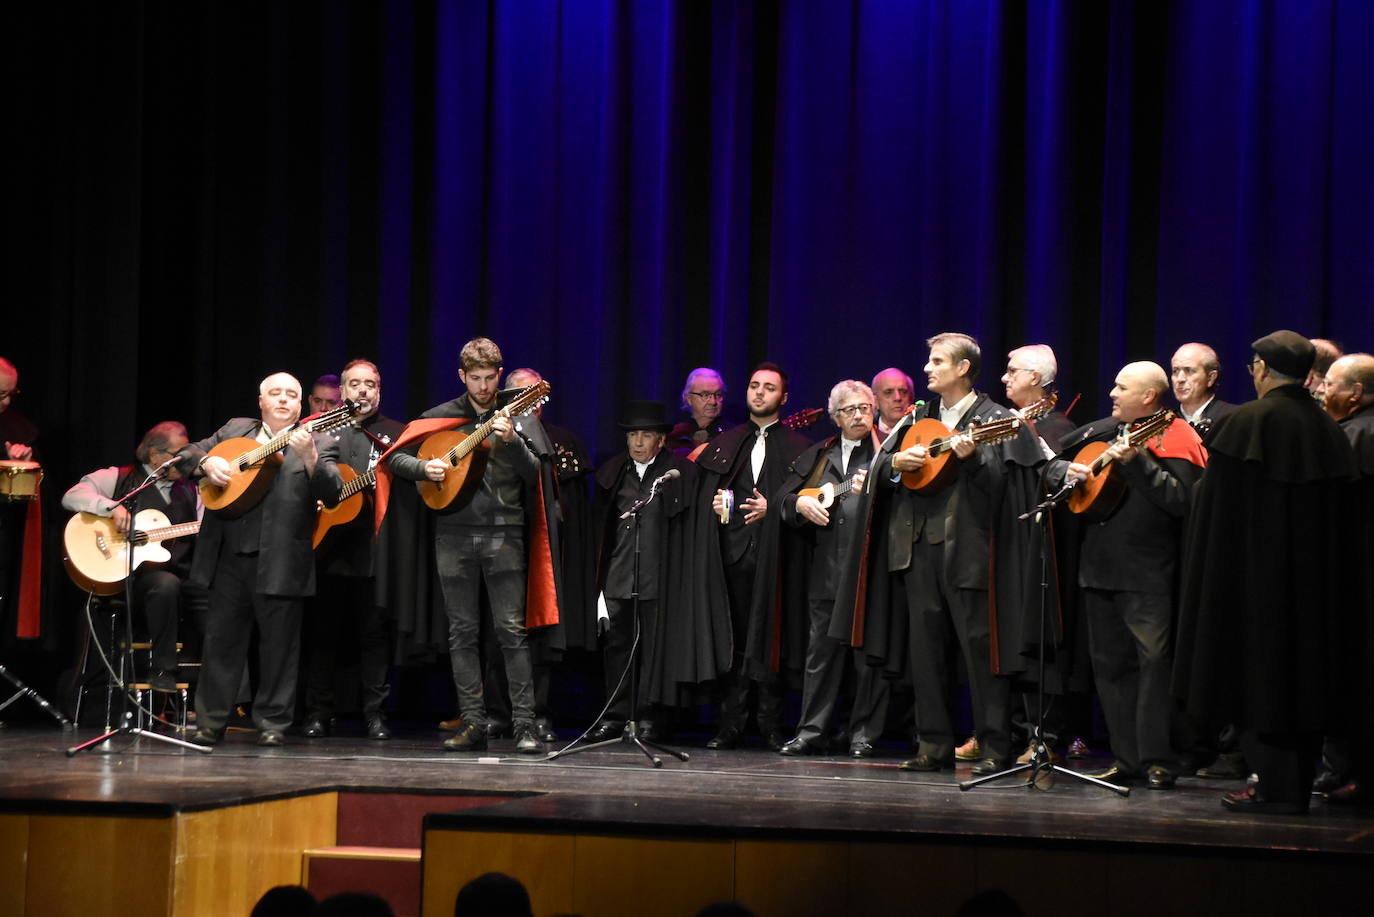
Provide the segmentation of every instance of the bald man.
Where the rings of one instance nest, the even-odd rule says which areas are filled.
[[[1310,342],[1314,348],[1315,356],[1313,364],[1305,379],[1304,385],[1311,395],[1319,401],[1323,400],[1326,373],[1336,360],[1343,356],[1343,351],[1340,345],[1330,339],[1311,338]]]
[[[224,457],[208,455],[216,444],[239,437],[265,442],[291,430],[283,460],[264,495],[255,505],[232,518],[222,511],[206,510],[191,570],[191,580],[210,589],[203,650],[204,656],[196,700],[197,730],[190,741],[212,746],[222,738],[243,672],[255,624],[258,632],[259,682],[251,708],[260,746],[280,746],[294,715],[303,600],[315,592],[315,566],[312,539],[317,500],[336,503],[341,482],[336,463],[339,443],[331,436],[311,433],[298,426],[302,402],[302,386],[294,376],[278,371],[259,383],[259,418],[233,418],[209,437],[180,449],[177,467],[185,477],[225,487],[231,480],[231,465]]]
[[[1176,417],[1160,439],[1132,447],[1117,439],[1123,430],[1161,410],[1170,382],[1162,367],[1152,362],[1135,362],[1122,368],[1111,391],[1112,415],[1079,428],[1065,438],[1063,454],[1046,467],[1047,486],[1056,490],[1068,481],[1083,482],[1092,470],[1073,458],[1087,443],[1112,442],[1107,451],[1127,488],[1117,507],[1105,520],[1084,525],[1077,572],[1088,629],[1090,657],[1116,763],[1096,776],[1124,785],[1144,779],[1153,790],[1173,788],[1179,765],[1170,741],[1172,644],[1175,588],[1180,562],[1182,527],[1193,487],[1205,465],[1205,451],[1193,427]]]
[[[880,437],[885,437],[908,410],[914,401],[914,382],[907,373],[897,367],[889,367],[879,372],[871,382],[876,409],[875,427]]]
[[[1220,364],[1215,350],[1207,344],[1192,342],[1180,346],[1174,354],[1171,363],[1171,376],[1173,392],[1178,402],[1182,419],[1188,422],[1205,438],[1215,423],[1235,410],[1236,406],[1217,397],[1216,392],[1219,379]]]

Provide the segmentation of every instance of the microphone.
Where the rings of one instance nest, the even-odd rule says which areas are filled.
[[[171,466],[179,461],[180,456],[174,456],[163,463],[154,470],[150,476],[155,479],[163,477],[171,468]]]
[[[682,475],[679,469],[671,469],[656,479],[651,486],[656,488],[670,480],[677,479]]]

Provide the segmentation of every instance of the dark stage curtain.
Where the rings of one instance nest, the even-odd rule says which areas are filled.
[[[385,373],[384,411],[402,419],[457,393],[456,350],[479,332],[499,341],[508,367],[535,366],[554,384],[550,416],[604,453],[618,447],[615,412],[627,397],[675,399],[687,369],[707,363],[723,370],[737,407],[751,363],[770,357],[792,372],[792,409],[820,405],[833,382],[897,364],[920,376],[926,336],[945,329],[972,332],[985,346],[984,386],[994,392],[1007,349],[1034,340],[1056,347],[1065,395],[1085,394],[1074,419],[1097,416],[1117,368],[1131,358],[1166,362],[1177,344],[1198,338],[1219,348],[1227,397],[1245,399],[1247,341],[1280,325],[1370,348],[1374,297],[1374,3],[1327,0],[1124,2],[596,0],[469,2],[129,2],[25,4],[8,11],[3,294],[9,323],[0,350],[22,368],[22,408],[43,426],[50,484],[58,491],[90,467],[126,460],[140,430],[173,416],[203,436],[230,415],[253,414],[256,381],[279,368],[308,381],[358,355],[374,358]]]

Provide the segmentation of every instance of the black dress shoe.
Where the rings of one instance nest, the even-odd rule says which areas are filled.
[[[1165,790],[1175,788],[1177,778],[1175,774],[1162,766],[1156,765],[1148,768],[1147,773],[1147,785],[1149,789]]]
[[[588,740],[592,742],[608,741],[619,738],[624,733],[624,723],[616,721],[601,721],[588,735]]]
[[[466,724],[441,744],[446,751],[481,751],[486,749],[488,741],[485,725]]]
[[[1345,785],[1347,781],[1343,775],[1327,769],[1315,778],[1312,788],[1312,794],[1319,795],[1329,793]]]
[[[798,736],[786,742],[779,750],[779,754],[786,756],[803,756],[824,754],[824,749],[819,742],[813,742]]]
[[[315,738],[328,736],[330,731],[330,723],[322,714],[309,714],[301,727],[301,735],[308,738]]]
[[[1260,814],[1307,814],[1307,806],[1292,801],[1270,800],[1252,785],[1242,790],[1224,794],[1221,801],[1223,806],[1233,811]]]
[[[546,717],[540,717],[535,720],[534,725],[535,736],[542,742],[549,743],[557,742],[560,739],[557,733],[553,728],[550,719]]]
[[[1008,759],[988,756],[983,758],[971,766],[971,773],[975,776],[984,776],[997,773],[1008,768]]]
[[[1138,774],[1118,764],[1114,764],[1110,767],[1102,770],[1086,772],[1087,776],[1114,784],[1118,786],[1130,786],[1138,780]]]
[[[644,720],[637,723],[637,735],[642,741],[663,743],[668,740],[668,730],[656,721]]]
[[[740,731],[732,727],[723,727],[716,736],[707,742],[706,748],[713,750],[726,750],[736,748],[739,744],[741,737]]]
[[[771,729],[764,732],[764,741],[767,748],[772,751],[776,752],[780,752],[788,740],[782,731],[775,729]]]
[[[214,747],[221,739],[223,734],[222,730],[214,730],[202,727],[197,729],[188,737],[187,741],[199,746],[208,747]]]
[[[1245,779],[1249,776],[1250,770],[1242,752],[1222,752],[1210,763],[1198,769],[1195,775],[1205,779]]]
[[[849,748],[849,756],[856,758],[869,758],[874,756],[875,750],[873,744],[865,741],[852,742]]]
[[[954,766],[953,756],[942,759],[926,754],[919,754],[915,758],[902,762],[899,767],[903,770],[925,772],[934,772],[942,770],[952,770]]]
[[[281,731],[268,729],[260,732],[256,744],[263,747],[279,747],[283,745],[284,739],[283,735]]]
[[[515,728],[516,752],[522,754],[538,754],[543,752],[543,745],[536,736],[532,725],[525,725]]]
[[[389,740],[392,734],[387,726],[383,717],[379,714],[371,714],[366,719],[366,727],[367,737],[372,740]]]
[[[164,670],[157,670],[151,674],[148,680],[149,687],[153,691],[163,693],[176,693],[178,689],[173,675]]]
[[[512,737],[512,727],[508,724],[489,723],[486,723],[485,732],[488,739],[496,739]]]

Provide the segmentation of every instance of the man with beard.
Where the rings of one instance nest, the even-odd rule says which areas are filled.
[[[691,495],[695,489],[696,465],[664,449],[665,435],[671,427],[663,403],[654,401],[629,401],[618,424],[626,435],[627,451],[604,463],[597,473],[597,511],[600,519],[597,582],[606,613],[603,655],[607,713],[588,738],[596,742],[618,737],[629,720],[639,720],[639,735],[646,740],[664,737],[654,732],[663,728],[663,706],[676,704],[676,686],[665,674],[665,622],[678,613],[685,591],[683,583]],[[630,679],[636,592],[641,633],[637,655],[638,664],[637,709],[631,707]],[[638,533],[634,521],[621,516],[653,492],[655,497],[639,513]],[[638,574],[636,581],[636,533],[639,547]],[[670,470],[677,473],[673,479],[661,481]]]
[[[782,523],[801,530],[807,542],[802,562],[806,572],[805,600],[809,624],[805,655],[801,718],[796,736],[782,747],[781,754],[791,756],[826,753],[826,733],[846,678],[853,682],[853,701],[848,719],[849,753],[854,757],[871,757],[885,722],[889,689],[879,667],[868,665],[864,651],[851,649],[830,635],[840,565],[849,552],[856,528],[856,495],[847,491],[856,474],[860,483],[878,445],[873,434],[874,390],[856,380],[844,380],[833,387],[828,400],[829,413],[840,433],[805,450],[792,465],[781,488],[780,513]],[[818,497],[801,491],[827,487],[845,490],[825,506]]]
[[[876,406],[875,428],[879,437],[885,437],[907,413],[913,403],[914,393],[914,384],[910,376],[897,367],[890,367],[881,371],[873,378],[871,386]]]
[[[1205,344],[1194,342],[1184,344],[1176,350],[1171,362],[1171,380],[1173,392],[1178,402],[1182,419],[1189,423],[1205,439],[1218,421],[1235,410],[1236,406],[1221,399],[1216,395],[1219,373],[1219,360],[1214,349]]]
[[[252,717],[259,730],[258,745],[279,747],[294,715],[298,670],[303,599],[315,592],[315,566],[311,538],[317,501],[336,501],[341,481],[336,465],[338,443],[331,437],[296,426],[302,403],[301,385],[293,376],[279,371],[260,382],[260,419],[233,418],[210,437],[180,449],[177,467],[183,475],[223,487],[231,484],[233,468],[226,458],[209,454],[213,447],[228,439],[249,438],[264,444],[291,430],[283,459],[264,496],[242,514],[206,510],[191,571],[191,580],[210,589],[204,640],[204,655],[196,697],[197,731],[190,741],[212,746],[221,739],[241,681],[255,623],[258,635],[259,681],[253,700]]]
[[[305,627],[306,716],[301,731],[307,737],[327,736],[333,728],[335,684],[341,638],[357,644],[365,732],[373,741],[391,738],[381,707],[390,691],[387,678],[390,661],[390,620],[374,589],[375,558],[370,513],[361,513],[351,523],[330,529],[316,554],[320,586],[315,599],[307,605]],[[361,476],[369,472],[402,431],[402,424],[379,413],[382,394],[380,370],[368,360],[356,359],[346,364],[331,402],[337,407],[340,394],[359,405],[354,422],[330,434],[338,443],[339,461]],[[330,398],[319,399],[312,393],[311,404],[330,410]]]
[[[552,451],[539,421],[529,414],[516,419],[492,414],[499,406],[502,353],[491,339],[475,338],[461,348],[459,376],[466,394],[430,409],[408,427],[386,458],[388,471],[405,480],[443,482],[453,467],[443,458],[422,459],[417,456],[421,438],[443,430],[473,431],[481,419],[491,418],[490,451],[480,478],[469,500],[432,516],[434,557],[448,623],[449,652],[462,727],[442,744],[449,751],[481,751],[487,746],[487,718],[480,659],[481,590],[485,585],[494,630],[504,659],[517,752],[536,754],[543,748],[534,728],[534,704],[528,628],[557,623],[557,585],[552,476],[546,460]],[[384,488],[379,475],[379,502],[385,511]]]
[[[775,752],[783,746],[782,702],[783,686],[773,661],[764,658],[762,623],[752,619],[758,569],[762,523],[769,510],[769,494],[775,494],[790,464],[810,443],[779,423],[779,412],[787,400],[788,378],[776,364],[764,362],[753,371],[746,394],[750,421],[723,433],[710,441],[696,463],[701,471],[693,542],[695,558],[700,567],[693,586],[700,592],[691,605],[698,616],[692,623],[692,654],[680,670],[679,681],[698,683],[716,679],[720,702],[720,729],[707,748],[732,749],[741,742],[747,720],[750,685],[757,683],[757,723],[767,745]]]
[[[972,424],[1010,418],[1010,413],[973,388],[982,357],[977,341],[965,334],[943,333],[928,339],[927,388],[939,398],[924,413],[953,431],[951,461],[958,460],[954,482],[921,492],[905,488],[900,475],[921,470],[931,459],[927,446],[918,444],[876,458],[872,474],[892,493],[887,515],[885,570],[893,576],[892,588],[905,590],[909,619],[910,670],[915,690],[918,756],[901,764],[905,770],[934,771],[953,768],[955,745],[949,693],[949,655],[956,641],[968,669],[976,737],[984,756],[972,768],[976,775],[994,774],[1010,763],[1010,681],[994,673],[993,621],[999,616],[1020,623],[1023,583],[999,594],[995,604],[990,593],[991,558],[989,546],[1003,539],[1008,556],[998,563],[1021,580],[1021,563],[1013,557],[1013,542],[1026,540],[1006,525],[1016,512],[1029,508],[1036,468],[1045,458],[1030,429],[1022,426],[1010,442],[978,448],[967,431]]]
[[[1351,653],[1366,627],[1349,581],[1352,541],[1357,531],[1349,514],[1355,463],[1349,440],[1302,386],[1316,357],[1311,341],[1284,329],[1254,340],[1250,373],[1258,397],[1229,416],[1209,441],[1210,463],[1196,494],[1189,530],[1191,546],[1183,579],[1175,688],[1192,715],[1236,723],[1242,750],[1259,780],[1222,798],[1223,806],[1239,811],[1294,814],[1307,812],[1321,734],[1341,734],[1352,716]]]
[[[174,465],[159,472],[164,463],[172,459],[189,443],[185,426],[177,421],[164,421],[146,432],[135,451],[136,465],[103,468],[85,475],[62,496],[62,508],[112,519],[119,532],[127,533],[135,516],[143,510],[153,509],[161,512],[173,526],[197,521],[201,505],[197,490]],[[151,669],[147,681],[153,691],[176,692],[178,625],[183,603],[183,586],[190,572],[193,539],[178,538],[167,544],[171,559],[162,564],[143,564],[135,570],[132,583],[136,612],[141,615],[151,643]],[[157,477],[156,483],[140,492],[131,507],[118,501],[151,477]],[[191,587],[187,592],[197,594],[193,613],[203,608],[204,592]]]
[[[1333,802],[1347,803],[1365,800],[1374,777],[1374,677],[1369,655],[1374,646],[1374,566],[1360,563],[1361,572],[1348,571],[1342,576],[1356,591],[1351,603],[1354,608],[1365,610],[1350,637],[1351,692],[1355,695],[1360,716],[1347,724],[1345,733],[1327,736],[1321,757],[1326,770],[1314,781],[1314,790]],[[1355,493],[1347,511],[1348,518],[1365,522],[1356,527],[1354,555],[1366,559],[1374,555],[1374,533],[1367,521],[1374,518],[1374,356],[1358,353],[1339,357],[1324,374],[1323,405],[1328,414],[1337,421],[1353,447],[1358,477]]]
[[[698,367],[689,373],[682,392],[682,408],[690,413],[690,419],[681,421],[670,430],[667,437],[667,448],[684,457],[725,430],[726,426],[722,414],[726,390],[723,379],[717,371],[708,367]]]
[[[1150,362],[1134,362],[1120,369],[1111,392],[1112,415],[1077,429],[1064,440],[1064,455],[1046,466],[1047,487],[1055,491],[1069,481],[1080,483],[1094,474],[1093,469],[1072,459],[1090,442],[1112,442],[1106,453],[1125,486],[1120,502],[1103,520],[1085,523],[1077,574],[1087,626],[1092,667],[1116,763],[1095,777],[1124,785],[1145,776],[1151,789],[1172,789],[1177,781],[1178,761],[1171,742],[1172,699],[1169,692],[1173,639],[1174,601],[1183,527],[1192,491],[1206,464],[1206,452],[1192,427],[1176,416],[1156,442],[1127,444],[1118,437],[1131,425],[1160,411],[1170,383],[1162,367]]]

